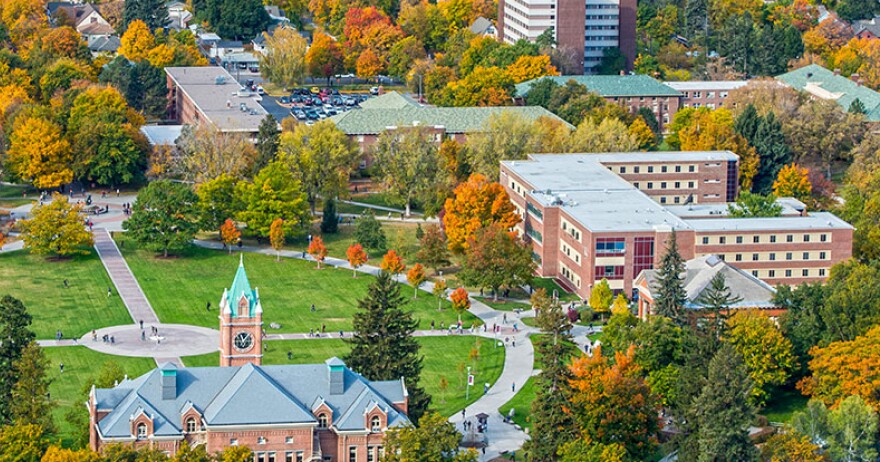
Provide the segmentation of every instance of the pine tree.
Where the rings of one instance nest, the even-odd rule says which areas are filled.
[[[654,290],[656,294],[655,298],[655,314],[669,318],[679,325],[685,325],[686,317],[683,306],[686,301],[686,293],[683,286],[684,261],[678,251],[676,233],[673,229],[668,238],[666,244],[667,250],[662,258],[657,272]]]
[[[864,104],[859,98],[855,98],[851,103],[848,110],[849,113],[858,114],[866,114],[867,112]]]
[[[431,398],[419,384],[423,358],[419,354],[419,344],[412,335],[418,325],[411,312],[403,309],[407,301],[400,293],[400,285],[393,280],[389,274],[382,271],[371,285],[365,298],[358,301],[359,309],[354,316],[353,323],[354,333],[351,339],[346,341],[351,347],[351,351],[344,360],[348,366],[370,380],[398,380],[403,377],[409,395],[408,414],[411,421],[417,423],[428,407]]]
[[[322,221],[320,227],[322,234],[334,234],[338,232],[338,223],[339,219],[336,208],[336,201],[332,199],[325,200],[322,216]]]
[[[357,221],[355,232],[355,240],[365,248],[376,251],[383,251],[386,247],[386,237],[382,228],[381,224],[375,217],[371,211],[366,211]]]
[[[571,355],[572,337],[570,333],[571,324],[558,301],[540,308],[537,317],[537,324],[545,335],[537,337],[535,346],[537,355],[541,356],[543,364],[541,372],[536,378],[536,395],[531,407],[531,416],[532,428],[531,437],[525,448],[531,461],[555,461],[558,448],[575,439],[577,427],[571,413],[567,411],[572,393],[570,382],[573,376],[568,366],[568,361]]]
[[[258,130],[256,142],[257,156],[253,169],[255,174],[270,162],[275,159],[279,144],[280,132],[277,127],[277,120],[269,113],[261,122]]]
[[[35,339],[35,334],[29,329],[32,319],[22,302],[6,294],[0,300],[0,345],[0,425],[11,423],[13,416],[11,408],[12,390],[14,386],[18,381],[18,373],[13,365],[21,358],[24,348]]]
[[[760,158],[760,162],[757,173],[754,178],[754,191],[765,195],[772,192],[772,185],[782,167],[792,162],[792,153],[784,138],[781,122],[776,117],[773,112],[769,112],[766,116],[760,119],[753,144]]]
[[[163,0],[126,0],[124,5],[123,22],[124,28],[127,28],[128,24],[135,20],[140,20],[144,22],[151,31],[165,27],[168,21],[167,10]]]
[[[734,130],[746,139],[750,144],[754,144],[755,137],[761,117],[759,116],[755,107],[750,102],[737,117],[734,123]]]
[[[692,40],[700,36],[706,36],[706,31],[708,16],[708,0],[687,0],[685,6],[685,22],[686,26],[685,33],[688,38]]]
[[[706,288],[696,301],[701,305],[706,313],[706,318],[714,322],[707,325],[709,332],[714,339],[718,340],[722,337],[726,322],[729,316],[729,308],[734,304],[738,303],[742,298],[731,294],[730,290],[726,283],[726,279],[722,273],[718,272],[711,280],[708,288]]]
[[[55,429],[52,418],[53,405],[49,396],[49,380],[46,375],[49,364],[40,347],[35,342],[31,342],[24,349],[20,358],[13,364],[18,380],[12,390],[12,396],[11,409],[16,425],[26,425],[31,424],[41,426],[46,434],[53,434]]]

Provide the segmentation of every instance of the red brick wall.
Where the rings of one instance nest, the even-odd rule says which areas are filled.
[[[557,37],[557,43],[559,48],[570,48],[575,51],[575,54],[578,58],[578,74],[583,73],[585,38],[585,24],[586,4],[584,0],[558,0],[556,9]]]
[[[619,37],[619,49],[626,58],[626,68],[628,71],[633,69],[633,64],[636,57],[636,30],[637,8],[637,0],[620,0]]]

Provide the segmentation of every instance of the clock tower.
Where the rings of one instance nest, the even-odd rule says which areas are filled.
[[[219,304],[220,316],[220,366],[239,366],[249,363],[260,365],[262,360],[262,346],[263,334],[262,309],[258,291],[251,289],[243,263],[243,257],[240,257],[240,263],[230,288],[225,289]]]

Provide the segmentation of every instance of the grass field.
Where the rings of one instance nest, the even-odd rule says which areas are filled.
[[[357,301],[366,295],[372,276],[360,274],[354,279],[351,271],[327,267],[317,271],[315,263],[292,259],[282,259],[279,263],[270,255],[246,253],[244,259],[250,284],[259,291],[264,311],[264,324],[277,323],[283,327],[276,332],[305,332],[326,325],[327,331],[350,330],[352,317],[357,310]],[[186,250],[179,258],[158,259],[154,253],[135,249],[130,241],[122,249],[128,263],[162,322],[186,324],[217,328],[217,305],[224,289],[231,285],[238,263],[238,255],[195,247]],[[427,329],[433,319],[437,324],[457,322],[457,315],[450,309],[437,311],[437,299],[427,292],[421,291],[417,299],[412,299],[413,289],[403,285],[402,292],[409,301],[406,308],[412,310],[421,323],[420,328]],[[466,312],[463,316],[464,325],[469,326],[479,319]],[[205,310],[207,301],[212,303],[212,311]],[[313,303],[316,307],[316,313],[309,310]],[[118,234],[116,239],[126,239]]]
[[[809,399],[796,390],[784,389],[776,391],[771,397],[767,405],[759,414],[766,416],[770,422],[788,423],[795,412],[804,410]]]
[[[52,339],[59,328],[67,338],[81,336],[95,328],[131,323],[131,319],[118,295],[107,298],[107,289],[112,283],[94,250],[90,255],[55,261],[23,251],[0,253],[0,295],[8,294],[23,301],[33,319],[32,329],[39,339]],[[68,280],[69,288],[65,289],[62,282]]]
[[[473,297],[476,299],[496,310],[512,312],[517,309],[524,310],[531,310],[531,305],[510,300],[501,299],[500,297],[498,301],[494,301],[490,295],[489,297]]]
[[[97,376],[104,364],[109,361],[118,365],[130,377],[137,377],[155,368],[155,362],[149,358],[133,358],[108,355],[99,353],[82,346],[74,347],[62,347],[44,348],[43,352],[50,361],[50,366],[47,376],[51,380],[50,389],[51,397],[56,405],[53,411],[53,416],[64,444],[69,446],[75,430],[65,421],[64,416],[71,409],[75,407],[81,410],[83,414],[87,415],[86,410],[82,403],[86,400],[83,387]],[[64,363],[64,373],[60,372],[59,364]]]
[[[529,418],[531,409],[531,404],[535,398],[535,378],[531,377],[512,399],[499,408],[499,412],[503,415],[509,415],[510,410],[514,408],[514,414],[513,421],[523,428],[531,428],[531,423]]]
[[[450,416],[483,395],[483,383],[494,383],[500,375],[503,368],[504,356],[504,348],[492,348],[492,341],[471,336],[441,336],[439,337],[417,337],[418,342],[422,345],[421,353],[424,357],[421,383],[432,396],[432,407],[445,416]],[[264,356],[264,364],[288,364],[321,363],[333,356],[341,357],[349,351],[348,347],[341,339],[325,339],[321,340],[267,341],[269,349]],[[189,367],[218,365],[218,354],[211,354],[183,358],[184,364]],[[475,377],[475,386],[471,387],[470,398],[466,403],[464,386],[467,366],[471,366]],[[476,362],[470,359],[471,350],[475,348],[476,342],[479,342],[479,358]],[[440,389],[441,376],[446,378],[449,386],[444,390]],[[293,352],[293,360],[287,359],[287,351]]]

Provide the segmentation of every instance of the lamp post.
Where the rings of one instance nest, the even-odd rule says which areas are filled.
[[[466,403],[469,399],[469,390],[472,381],[470,372],[472,367],[468,366],[467,369],[467,375],[466,396]]]

